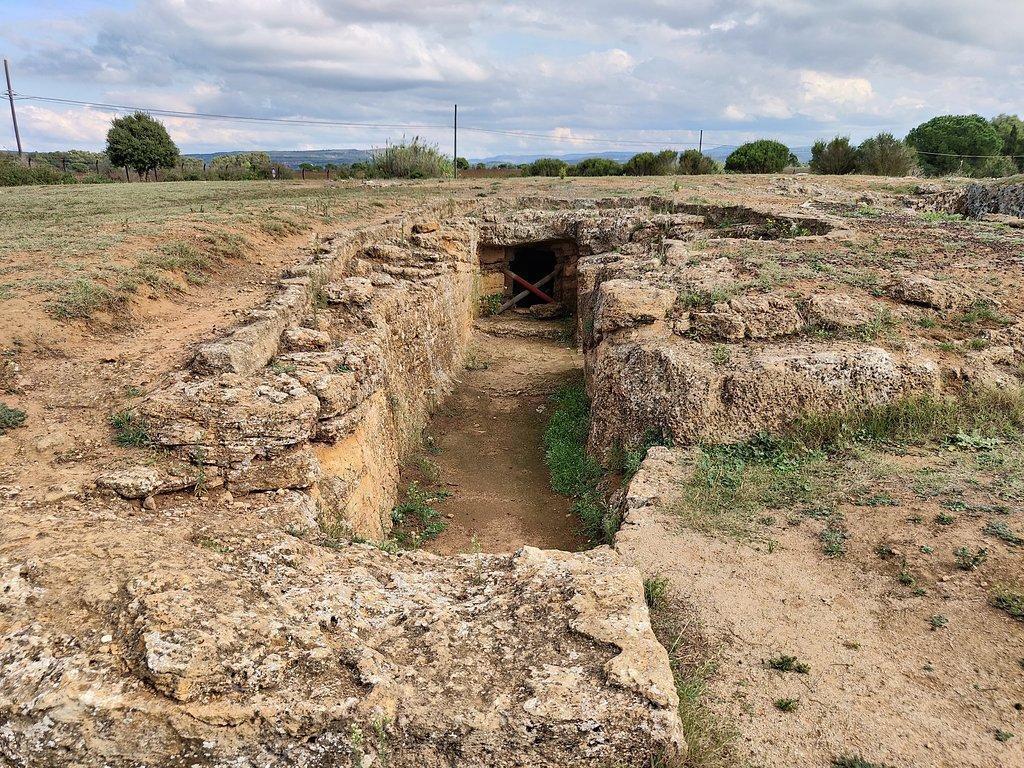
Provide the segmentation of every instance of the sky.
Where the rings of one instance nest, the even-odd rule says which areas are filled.
[[[695,147],[702,128],[706,147],[771,136],[796,147],[844,134],[857,141],[884,130],[902,137],[910,128],[937,114],[1024,113],[1024,2],[1017,0],[551,0],[533,3],[468,0],[3,0],[0,53],[10,59],[15,94],[202,113],[399,125],[407,127],[277,125],[161,117],[183,152],[250,149],[370,148],[418,134],[450,153],[451,135],[450,126],[453,102],[459,104],[459,126],[536,135],[459,131],[460,156]],[[16,102],[25,148],[36,151],[102,147],[112,112],[23,98]],[[0,114],[0,149],[14,149],[13,131],[5,108]]]

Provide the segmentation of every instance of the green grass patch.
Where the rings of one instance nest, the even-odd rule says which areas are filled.
[[[573,511],[580,521],[585,534],[594,543],[610,543],[621,522],[617,513],[608,506],[599,487],[604,474],[602,467],[587,452],[586,448],[590,425],[590,405],[583,383],[574,383],[561,388],[552,396],[553,411],[543,436],[546,463],[549,469],[551,486],[557,493],[573,498]]]
[[[115,441],[118,445],[126,447],[145,447],[151,445],[151,438],[149,434],[147,421],[142,415],[131,409],[127,409],[111,415],[110,421],[115,433]]]
[[[990,437],[1017,438],[1024,429],[1024,390],[979,390],[965,393],[959,397],[920,396],[880,405],[799,417],[786,431],[786,439],[807,449],[838,450],[860,443],[922,443],[942,440],[959,433]]]
[[[1024,622],[1024,592],[1006,587],[1002,587],[995,590],[992,594],[990,599],[993,606],[1008,613],[1014,619]]]

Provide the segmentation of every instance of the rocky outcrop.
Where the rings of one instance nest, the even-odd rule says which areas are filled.
[[[939,311],[962,309],[977,301],[979,297],[974,291],[954,281],[941,281],[921,275],[912,274],[899,276],[890,287],[890,295],[898,301],[925,306]]]
[[[0,563],[0,759],[18,765],[142,768],[197,764],[219,768],[270,768],[290,766],[497,767],[649,766],[652,759],[671,759],[686,751],[668,659],[649,625],[640,574],[606,548],[580,554],[523,549],[514,554],[442,558],[426,554],[389,555],[363,544],[328,550],[264,530],[260,547],[223,533],[211,559],[198,560],[180,543],[165,539],[151,567],[142,572],[125,571],[120,549],[114,548],[109,592],[102,609],[81,611],[74,626],[39,620],[39,604],[53,600],[74,601],[73,595],[54,595],[27,565]]]
[[[836,293],[811,295],[807,303],[807,317],[809,325],[835,331],[855,331],[876,320],[879,315],[879,309],[846,294]]]
[[[852,404],[881,404],[913,394],[937,392],[940,382],[938,365],[914,355],[905,359],[878,347],[847,342],[828,345],[802,342],[756,347],[732,347],[728,359],[714,360],[703,343],[674,336],[662,339],[643,339],[604,343],[591,351],[589,388],[592,398],[591,448],[604,457],[618,445],[640,445],[649,433],[661,434],[682,445],[705,441],[720,443],[744,440],[760,432],[780,429],[800,414],[825,412],[848,408]]]

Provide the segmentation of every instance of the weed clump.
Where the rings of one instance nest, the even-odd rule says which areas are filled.
[[[797,657],[786,654],[781,654],[766,661],[767,666],[772,669],[783,672],[791,672],[799,674],[809,674],[810,670],[810,666],[806,662],[800,661]]]
[[[1008,613],[1014,619],[1024,622],[1024,592],[1017,591],[1012,589],[1003,587],[995,591],[991,597],[991,602],[993,606]]]
[[[26,421],[26,415],[24,411],[10,407],[0,401],[0,436],[11,429],[21,426]]]
[[[394,526],[393,539],[402,548],[418,548],[426,541],[435,539],[446,529],[447,525],[441,514],[433,505],[451,496],[445,491],[424,489],[415,481],[408,486],[404,500],[394,508],[391,515]]]
[[[111,415],[110,423],[115,432],[115,440],[118,445],[125,447],[145,447],[151,445],[151,440],[146,419],[139,413],[131,409],[127,409]]]

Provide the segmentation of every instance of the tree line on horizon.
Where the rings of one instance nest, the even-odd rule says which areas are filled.
[[[809,168],[812,173],[894,176],[920,175],[933,176],[1004,177],[1024,172],[1024,122],[1016,115],[1002,114],[989,120],[979,115],[949,115],[932,118],[911,130],[903,140],[883,132],[854,146],[848,137],[840,136],[813,144]],[[171,181],[208,179],[245,180],[294,177],[295,170],[271,160],[266,152],[251,152],[215,157],[209,164],[182,155],[162,123],[146,113],[138,112],[112,120],[105,152],[40,153],[35,156],[36,167],[26,167],[8,158],[0,158],[0,186],[115,181],[113,169],[133,169],[139,178]],[[771,139],[760,139],[738,146],[721,165],[698,150],[641,152],[624,162],[594,156],[573,164],[552,156],[516,166],[506,165],[526,176],[570,177],[688,175],[724,173],[779,173],[800,163],[784,143]],[[471,167],[466,158],[458,157],[454,163],[435,146],[415,136],[375,151],[367,162],[320,166],[304,163],[300,170],[332,170],[337,178],[443,178]],[[100,173],[101,159],[105,162],[107,174]]]

